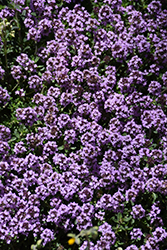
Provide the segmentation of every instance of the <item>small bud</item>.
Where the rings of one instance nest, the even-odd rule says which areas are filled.
[[[79,245],[80,244],[80,240],[77,236],[75,239],[75,243]]]
[[[37,241],[37,247],[41,246],[42,240],[43,239],[41,239]]]
[[[74,234],[68,233],[70,234],[67,234],[68,237],[75,238],[76,235]]]
[[[37,250],[36,247],[36,245],[31,245],[31,250]]]

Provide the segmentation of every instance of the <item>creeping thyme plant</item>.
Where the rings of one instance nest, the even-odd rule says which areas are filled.
[[[0,2],[0,168],[0,250],[35,250],[39,249],[50,250],[151,250],[163,250],[167,249],[167,112],[167,9],[166,0],[43,0],[9,0]]]

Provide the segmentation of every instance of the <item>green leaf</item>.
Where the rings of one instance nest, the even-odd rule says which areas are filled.
[[[37,250],[36,245],[31,245],[31,250]]]
[[[41,246],[42,240],[44,239],[40,239],[39,241],[38,239],[36,246],[37,244],[37,247]]]
[[[32,12],[31,15],[36,17],[37,16],[35,12]]]
[[[17,26],[12,26],[11,30],[19,29],[19,27]]]
[[[75,238],[77,236],[74,234],[70,233],[66,235],[69,237]]]
[[[135,223],[135,219],[132,219],[131,222],[131,224],[134,224]]]
[[[153,200],[153,204],[155,202],[158,196],[156,193],[154,193],[152,194]]]
[[[60,146],[59,145],[58,150],[62,151],[60,150],[64,150],[64,145]]]
[[[16,138],[13,138],[9,140],[8,143],[15,141],[16,141]]]
[[[121,218],[122,220],[122,213],[118,213],[117,217],[119,221]]]
[[[18,138],[20,138],[20,134],[15,128],[14,133],[14,135]]]
[[[40,58],[38,57],[36,57],[34,61],[35,63],[39,61]]]
[[[0,10],[5,8],[7,6],[0,5]]]
[[[7,49],[7,53],[10,53],[14,51],[11,49]]]
[[[75,243],[79,245],[80,244],[80,240],[77,236],[75,239]]]
[[[26,46],[23,50],[23,52],[24,52],[29,49],[31,49],[31,47],[30,46]]]
[[[77,148],[75,147],[71,147],[71,150],[75,150]]]
[[[126,217],[122,220],[126,222],[127,222],[131,220],[132,218],[132,216],[128,216],[130,217]]]

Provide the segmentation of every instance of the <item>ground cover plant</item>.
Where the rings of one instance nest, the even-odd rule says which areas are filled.
[[[167,9],[164,1],[130,0],[79,1],[65,0],[13,0],[15,1],[0,1],[0,172],[0,249],[5,250],[37,249],[54,250],[72,249],[89,250],[163,250],[167,249],[167,218],[166,214],[167,204],[167,53]]]

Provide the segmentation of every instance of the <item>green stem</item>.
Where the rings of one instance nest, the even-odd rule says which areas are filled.
[[[19,82],[18,82],[11,91],[12,92],[16,89],[19,84]]]
[[[7,52],[7,44],[6,39],[4,35],[4,32],[2,32],[2,37],[4,48],[5,64],[7,72],[8,70],[8,65]],[[6,33],[6,32],[5,31],[5,33]]]
[[[15,17],[17,21],[17,25],[19,29],[18,28],[19,37],[21,48],[22,50],[22,39],[21,35],[19,22],[18,17],[18,11],[16,11]]]
[[[167,88],[166,88],[160,93],[163,94],[167,89]]]
[[[35,55],[36,55],[38,50],[37,43],[35,40]]]
[[[90,250],[90,242],[88,236],[86,236],[87,244],[87,250]]]
[[[7,45],[5,40],[4,50],[5,56],[5,63],[7,71],[8,71],[8,65],[7,52]]]

